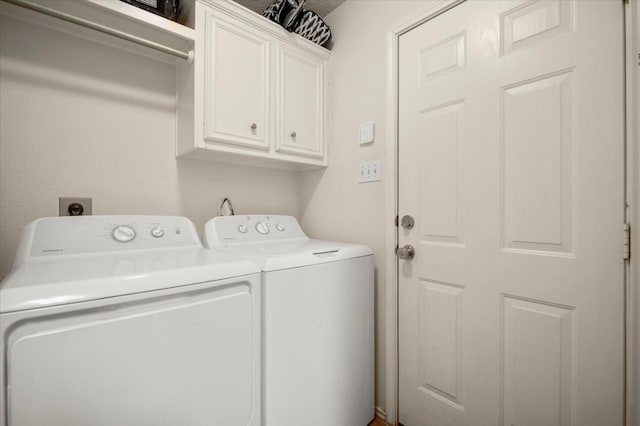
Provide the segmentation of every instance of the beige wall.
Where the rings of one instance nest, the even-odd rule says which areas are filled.
[[[6,274],[11,266],[21,231],[31,221],[42,216],[57,216],[59,196],[92,196],[94,214],[139,214],[184,215],[193,220],[201,232],[205,221],[216,214],[219,200],[230,195],[237,213],[273,213],[297,215],[299,198],[295,173],[179,159],[174,158],[175,122],[175,67],[102,44],[2,16],[0,23],[0,279]]]
[[[329,166],[326,170],[304,174],[301,178],[301,193],[300,216],[302,226],[312,237],[361,243],[370,246],[375,252],[376,280],[376,406],[386,409],[385,374],[385,318],[385,230],[390,224],[385,222],[385,208],[393,201],[385,199],[385,180],[393,178],[385,173],[390,169],[385,154],[387,149],[386,130],[386,92],[387,62],[386,41],[387,31],[399,21],[429,5],[428,0],[416,1],[348,0],[325,18],[332,30],[334,43],[329,71]],[[382,160],[382,182],[359,184],[357,170],[359,161]],[[371,120],[376,123],[374,144],[358,146],[358,124]]]

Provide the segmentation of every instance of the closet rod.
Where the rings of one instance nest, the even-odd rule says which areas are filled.
[[[22,0],[3,0],[9,3],[29,9],[53,17],[69,22],[100,32],[122,39],[186,60],[192,64],[194,57],[194,51],[192,50],[185,52],[142,38],[90,21],[85,20],[62,12],[57,11],[41,5]]]

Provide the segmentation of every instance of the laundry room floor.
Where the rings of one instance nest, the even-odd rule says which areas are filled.
[[[381,418],[376,416],[375,419],[367,426],[386,426],[386,422]]]

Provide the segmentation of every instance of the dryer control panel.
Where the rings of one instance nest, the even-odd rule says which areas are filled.
[[[306,239],[307,237],[300,227],[297,221],[293,216],[275,215],[236,215],[232,216],[221,216],[211,219],[205,226],[205,235],[204,242],[207,247],[217,247],[237,243],[245,243],[271,241],[278,241],[292,239]]]
[[[111,216],[87,216],[42,218],[29,225],[25,231],[24,245],[19,248],[19,257],[21,249],[25,251],[24,255],[33,256],[49,256],[146,249],[181,247],[200,247],[201,243],[193,223],[185,217],[164,216],[113,215]]]

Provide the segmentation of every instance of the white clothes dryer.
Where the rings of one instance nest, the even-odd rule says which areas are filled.
[[[27,226],[21,240],[13,270],[0,285],[0,384],[0,425],[7,426],[134,425],[138,426],[215,425],[260,425],[260,274],[254,264],[234,258],[227,253],[203,249],[193,224],[186,218],[155,216],[82,216],[39,219]]]
[[[374,340],[374,299],[373,254],[366,246],[308,239],[293,216],[217,216],[206,224],[204,242],[206,247],[223,248],[253,262],[262,270],[263,388],[263,425],[270,426],[330,425],[335,426],[366,426],[374,417],[374,378],[373,374]]]

